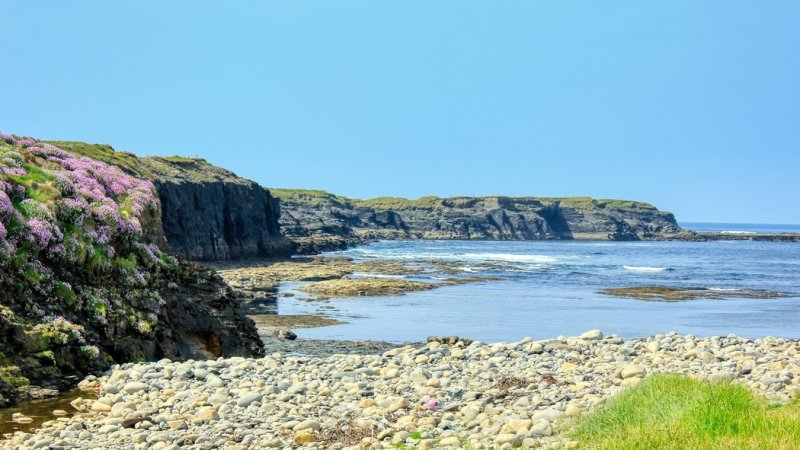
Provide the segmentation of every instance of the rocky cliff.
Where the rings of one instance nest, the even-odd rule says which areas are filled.
[[[298,242],[301,251],[323,250],[372,239],[474,239],[507,240],[571,239],[635,240],[650,239],[681,231],[673,215],[641,202],[584,198],[492,197],[459,197],[451,198],[425,197],[415,200],[396,198],[379,198],[368,200],[355,200],[320,191],[278,189],[272,188],[271,192],[280,200],[281,213],[280,224],[284,235]]]
[[[213,270],[174,258],[159,247],[164,241],[160,204],[153,182],[126,174],[117,167],[73,153],[41,141],[0,134],[0,407],[30,392],[29,384],[58,389],[71,385],[88,372],[105,369],[112,363],[165,358],[178,359],[226,356],[257,356],[264,353],[253,322],[246,318],[231,288]]]
[[[127,173],[150,180],[155,184],[161,204],[163,229],[166,240],[171,248],[182,256],[194,260],[224,260],[259,257],[288,256],[291,252],[291,244],[281,237],[278,220],[279,210],[277,202],[268,191],[254,182],[239,177],[227,170],[214,166],[199,158],[169,157],[137,157],[131,153],[114,151],[111,146],[61,141],[51,143],[67,150],[118,166]]]

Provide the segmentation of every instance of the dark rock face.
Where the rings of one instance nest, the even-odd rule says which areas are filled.
[[[279,213],[278,204],[265,189],[254,183],[243,180],[232,182],[222,180],[197,182],[179,179],[171,180],[156,180],[156,186],[161,201],[163,229],[169,246],[181,255],[194,260],[228,260],[255,257],[288,255],[290,248],[288,243],[281,238],[278,223]]]
[[[299,252],[325,250],[375,239],[465,239],[510,240],[571,239],[632,240],[650,239],[681,230],[672,214],[643,203],[587,200],[579,202],[554,199],[494,197],[456,198],[445,199],[431,198],[415,201],[397,202],[393,205],[376,201],[359,201],[333,197],[311,201],[279,191],[281,200],[281,228],[285,236],[297,242]],[[631,204],[627,208],[619,204]]]
[[[86,357],[83,342],[57,339],[60,335],[35,333],[28,311],[32,305],[45,304],[48,300],[32,290],[21,288],[19,281],[5,275],[0,277],[0,305],[0,339],[5,350],[0,356],[0,407],[25,399],[20,396],[28,383],[46,388],[63,390],[73,385],[88,373],[105,370],[110,363],[137,360],[155,360],[166,358],[177,360],[215,358],[221,356],[259,357],[264,355],[263,345],[252,320],[246,317],[240,301],[216,272],[208,268],[183,261],[175,273],[148,287],[165,301],[158,323],[150,333],[133,332],[122,317],[110,317],[103,323],[88,317],[80,311],[62,310],[63,317],[79,328],[88,341],[97,342],[103,356],[99,358]],[[80,286],[86,290],[92,285],[102,285],[105,292],[112,297],[123,289],[111,278],[94,279],[90,276],[81,278]]]
[[[234,356],[257,357],[264,355],[264,348],[253,321],[246,317],[241,303],[230,286],[213,270],[196,264],[184,263],[175,284],[168,287],[162,294],[168,305],[163,323],[156,331],[156,339],[154,353],[146,355],[147,359],[169,358],[174,359],[192,359],[215,358],[221,356]]]

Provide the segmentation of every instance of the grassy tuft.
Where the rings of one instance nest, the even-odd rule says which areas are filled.
[[[800,404],[796,401],[786,406],[770,407],[764,399],[756,396],[746,388],[726,382],[707,382],[680,375],[655,374],[648,377],[638,386],[622,393],[596,411],[578,419],[571,436],[580,442],[581,448],[602,449],[780,449],[800,449]]]
[[[587,210],[596,209],[623,210],[644,210],[657,211],[656,207],[648,203],[628,200],[608,199],[594,199],[590,197],[557,197],[553,198],[544,198],[541,200],[559,201],[561,206]]]

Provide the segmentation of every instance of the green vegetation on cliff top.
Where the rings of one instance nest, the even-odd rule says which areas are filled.
[[[459,197],[443,198],[435,196],[425,196],[418,199],[409,199],[398,197],[379,197],[365,200],[348,198],[320,190],[269,188],[272,195],[284,202],[312,206],[317,206],[335,204],[339,206],[368,207],[381,210],[414,209],[432,209],[445,207],[447,201],[464,200],[475,199],[471,197]],[[612,199],[594,199],[590,197],[524,197],[487,196],[478,198],[490,198],[537,201],[547,205],[558,201],[562,207],[569,207],[579,209],[610,209],[657,210],[656,206],[643,202]]]
[[[128,152],[114,150],[111,146],[103,144],[94,144],[72,141],[47,141],[65,150],[119,167],[131,175],[151,180],[168,179],[182,179],[199,182],[207,182],[223,180],[227,182],[242,182],[245,181],[228,170],[212,165],[202,158],[175,156],[152,156],[140,157]]]
[[[140,157],[128,152],[114,150],[111,146],[103,144],[92,144],[74,141],[48,141],[60,148],[110,164],[117,166],[132,175],[152,180],[167,179],[182,179],[199,182],[206,182],[223,180],[227,182],[247,182],[228,170],[213,165],[201,158],[174,156],[152,156]],[[348,198],[322,190],[300,189],[268,188],[271,194],[284,202],[312,206],[333,205],[341,207],[366,207],[381,210],[416,209],[433,209],[447,207],[446,201],[467,201],[475,198],[462,196],[446,198],[434,196],[426,196],[416,199],[410,199],[399,197],[379,197],[365,200]],[[582,209],[656,210],[656,207],[648,203],[628,200],[608,199],[594,199],[590,197],[523,197],[486,196],[478,198],[491,198],[536,201],[546,205],[558,201],[562,207]]]
[[[774,407],[744,387],[725,381],[710,383],[681,375],[655,374],[646,378],[640,385],[623,392],[600,408],[577,421],[572,435],[580,442],[580,448],[624,450],[628,449],[781,449],[800,448],[800,403],[796,400],[785,406]]]

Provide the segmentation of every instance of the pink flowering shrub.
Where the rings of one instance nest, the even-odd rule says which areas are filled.
[[[41,248],[47,248],[54,236],[51,227],[52,227],[51,223],[43,219],[36,217],[30,219],[27,223],[30,233],[30,237],[32,241],[37,243]]]
[[[98,244],[111,250],[104,253],[119,254],[118,249],[114,248],[116,242],[129,246],[142,238],[141,216],[158,205],[155,189],[151,182],[127,175],[117,167],[63,150],[51,144],[38,142],[30,138],[19,138],[1,133],[0,138],[6,145],[0,152],[0,219],[3,229],[0,251],[8,251],[7,239],[10,234],[24,234],[44,252],[44,257],[68,256],[81,248]],[[64,224],[80,228],[72,233],[80,235],[74,245],[64,244],[61,228]]]
[[[158,322],[164,303],[154,286],[165,273],[177,270],[177,262],[154,245],[145,243],[143,225],[145,216],[155,214],[159,205],[154,185],[149,181],[129,176],[117,167],[69,152],[47,143],[0,133],[0,268],[11,273],[16,273],[23,282],[23,288],[49,301],[31,306],[29,314],[38,320],[37,330],[63,337],[59,343],[81,345],[80,352],[88,359],[100,359],[104,343],[93,339],[78,323],[103,324],[112,319],[127,325],[129,333],[151,334]],[[75,279],[76,272],[83,274]]]
[[[6,191],[0,189],[0,217],[4,217],[9,215],[15,212],[14,206]]]

